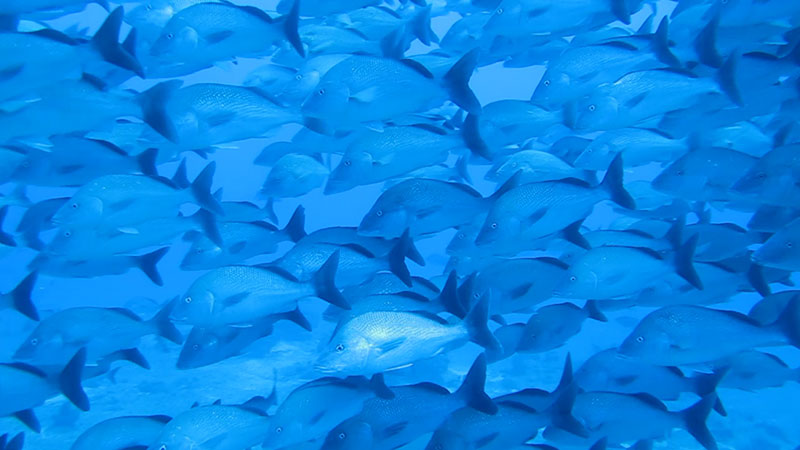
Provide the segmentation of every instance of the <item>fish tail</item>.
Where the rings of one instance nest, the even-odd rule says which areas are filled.
[[[221,247],[223,246],[223,240],[221,236],[215,216],[206,210],[202,208],[188,218],[196,223],[207,237],[213,242]]]
[[[22,280],[14,289],[10,294],[13,304],[14,309],[31,319],[38,321],[39,317],[37,310],[31,299],[31,294],[33,287],[36,282],[37,276],[37,272],[32,272]]]
[[[302,313],[298,306],[295,309],[289,312],[276,314],[271,317],[277,320],[285,320],[290,321],[296,324],[302,328],[308,331],[312,331],[312,327],[310,323],[306,317]]]
[[[106,368],[110,367],[110,364],[115,361],[127,361],[145,369],[150,369],[149,363],[141,352],[136,348],[130,348],[117,351],[110,354],[98,361],[98,365]]]
[[[268,197],[264,207],[263,206],[262,210],[266,215],[270,222],[277,225],[278,223],[278,219],[276,214],[274,210],[274,197]]]
[[[458,280],[457,274],[455,270],[450,272],[450,273],[445,284],[441,290],[438,298],[447,312],[463,319],[465,317],[466,313],[464,306],[461,301],[458,294],[458,288],[457,284]]]
[[[439,38],[433,31],[431,27],[431,11],[432,5],[428,5],[421,9],[414,16],[409,24],[413,35],[428,47],[432,42],[439,43]]]
[[[586,218],[582,218],[566,227],[560,232],[560,237],[569,242],[587,250],[592,249],[590,244],[581,233],[581,227],[585,219]]]
[[[394,393],[385,383],[384,377],[382,373],[379,373],[372,376],[369,381],[369,387],[378,397],[386,399],[390,399],[395,397]]]
[[[734,103],[739,106],[744,106],[744,104],[736,77],[739,56],[735,51],[724,62],[717,73],[717,79],[721,89],[730,99]]]
[[[352,308],[335,285],[335,276],[339,261],[340,255],[340,251],[336,250],[320,268],[314,276],[313,281],[316,296],[325,301],[331,304],[347,310]]]
[[[284,15],[283,29],[284,34],[289,42],[301,57],[305,57],[305,51],[298,30],[299,20],[300,0],[295,0],[289,13],[285,16]]]
[[[608,438],[607,437],[603,437],[595,442],[589,449],[590,450],[606,450],[607,448],[608,442]]]
[[[702,281],[697,273],[693,264],[693,260],[699,235],[695,234],[678,248],[675,255],[675,265],[676,273],[693,286],[702,291],[704,288]]]
[[[388,254],[388,260],[390,271],[398,277],[406,286],[411,287],[412,283],[411,276],[405,261],[406,256],[411,252],[410,248],[414,246],[409,234],[409,230],[406,229],[395,245]],[[414,248],[414,252],[419,253]]]
[[[456,161],[454,168],[458,177],[457,181],[464,183],[472,184],[472,178],[469,172],[469,159],[468,155],[461,155]]]
[[[634,200],[624,187],[623,180],[624,168],[622,158],[622,153],[618,153],[611,162],[603,179],[601,182],[600,187],[604,189],[609,193],[611,201],[627,209],[635,210],[636,206]]]
[[[701,396],[701,397],[716,392],[716,388],[729,369],[727,367],[709,374],[701,374],[691,378],[694,382],[694,389],[695,393]],[[722,416],[727,416],[727,413],[719,397],[717,396],[713,409],[718,412]]]
[[[405,251],[405,256],[422,267],[426,265],[424,258],[417,248],[412,238],[407,236],[407,245]],[[410,229],[406,229],[403,236],[408,235]]]
[[[186,163],[185,157],[180,163],[174,174],[170,180],[176,187],[183,189],[187,188],[192,184],[188,179]]]
[[[588,437],[588,433],[584,426],[572,415],[572,410],[578,391],[577,385],[574,382],[571,356],[568,352],[562,371],[562,375],[556,388],[551,395],[556,399],[548,408],[548,414],[553,425],[570,432],[578,436]]]
[[[665,15],[662,19],[654,35],[653,44],[653,50],[658,60],[671,67],[677,68],[681,66],[681,64],[677,57],[672,53],[669,47],[669,20]]]
[[[82,386],[82,374],[86,359],[86,348],[81,348],[69,361],[60,374],[58,380],[61,393],[71,401],[76,406],[83,411],[88,411],[90,408],[89,400]]]
[[[698,34],[694,42],[694,48],[698,56],[700,62],[708,66],[715,68],[720,68],[723,63],[723,59],[718,52],[716,43],[717,35],[717,31],[719,23],[719,14],[715,14],[714,16]]]
[[[179,139],[178,132],[166,109],[166,105],[173,92],[182,85],[182,81],[176,80],[170,80],[158,84],[140,94],[137,99],[142,111],[144,121],[154,130],[173,143],[177,143]]]
[[[716,450],[718,447],[714,438],[707,426],[706,421],[717,399],[715,392],[705,396],[694,405],[678,413],[682,416],[687,431],[705,448],[709,450]]]
[[[752,262],[746,273],[747,280],[754,289],[763,297],[771,294],[771,289],[768,283],[764,277],[762,266],[753,262]]]
[[[24,433],[20,432],[12,438],[6,442],[7,434],[0,436],[0,449],[5,450],[22,450],[24,445]]]
[[[193,196],[201,208],[218,215],[224,215],[224,212],[218,200],[212,195],[211,190],[216,163],[212,162],[206,166],[192,183],[190,187]]]
[[[157,268],[157,264],[160,260],[167,252],[169,248],[167,246],[147,254],[135,257],[135,261],[138,268],[152,281],[159,286],[163,286],[163,281]]]
[[[2,225],[7,214],[9,206],[3,206],[0,210],[0,244],[8,246],[16,246],[16,243],[14,239],[11,235],[7,233],[2,230]]]
[[[120,30],[124,14],[124,8],[121,6],[112,11],[108,16],[102,25],[93,37],[91,43],[104,60],[119,67],[129,70],[133,72],[142,78],[145,78],[144,70],[134,54],[130,52],[122,45],[118,42]]]
[[[800,348],[800,293],[792,297],[792,298],[774,323],[768,326],[779,329],[777,330],[785,335],[789,344],[794,346]]]
[[[468,83],[477,64],[479,55],[479,49],[474,49],[461,57],[444,76],[444,85],[452,101],[471,114],[479,114],[481,110],[481,105],[477,98],[470,88]]]
[[[466,316],[464,321],[470,340],[490,351],[498,352],[501,347],[498,341],[489,329],[487,324],[488,320],[488,294],[478,302]]]
[[[150,321],[155,328],[157,334],[174,343],[179,344],[183,343],[183,338],[179,330],[175,327],[170,318],[171,313],[178,301],[178,298],[176,297],[164,305],[162,308]]]
[[[301,239],[306,236],[305,227],[305,208],[300,204],[295,210],[283,231],[289,238],[292,242],[297,242]]]
[[[142,174],[150,176],[158,176],[158,172],[156,166],[158,152],[158,148],[150,148],[136,156],[136,161],[140,171]]]
[[[479,411],[489,414],[493,414],[497,412],[497,407],[489,396],[485,393],[484,388],[486,377],[486,368],[487,364],[485,354],[480,354],[475,360],[461,385],[454,394],[462,398],[467,405]]]
[[[479,125],[479,116],[472,113],[468,113],[463,123],[461,130],[461,134],[467,148],[477,155],[489,161],[492,161],[492,156],[488,146],[481,135]]]
[[[587,300],[584,309],[587,313],[589,318],[597,321],[604,322],[608,322],[608,319],[605,315],[600,309],[597,300]]]

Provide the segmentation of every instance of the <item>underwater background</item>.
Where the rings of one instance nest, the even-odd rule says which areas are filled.
[[[541,1],[243,1],[207,4],[190,0],[113,2],[3,0],[0,6],[0,207],[0,436],[0,449],[475,448],[578,448],[795,449],[799,444],[800,298],[794,293],[800,261],[800,137],[797,130],[800,71],[800,4],[783,0]],[[161,416],[92,432],[93,425],[122,416]],[[84,307],[125,308],[111,314],[57,314]],[[325,388],[303,400],[289,395],[308,387]],[[231,86],[233,90],[186,90],[205,83]],[[239,265],[254,267],[246,276],[219,269]],[[80,377],[85,399],[64,379]],[[350,359],[337,357],[357,346],[370,347]],[[212,409],[218,400],[245,415]]]

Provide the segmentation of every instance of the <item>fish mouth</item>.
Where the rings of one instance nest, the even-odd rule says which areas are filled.
[[[325,365],[320,363],[314,365],[314,370],[317,372],[324,374],[335,374],[340,372],[340,370],[334,367]]]

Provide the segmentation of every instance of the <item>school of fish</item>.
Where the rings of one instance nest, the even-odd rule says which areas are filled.
[[[0,267],[0,450],[493,449],[796,449],[800,444],[797,424],[800,380],[800,266],[800,1],[771,0],[1,0],[0,5]]]

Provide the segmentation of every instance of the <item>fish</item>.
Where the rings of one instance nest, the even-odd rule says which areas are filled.
[[[559,180],[567,178],[579,179],[592,183],[594,175],[575,168],[551,153],[537,150],[523,150],[514,153],[495,163],[485,176],[485,179],[501,184],[506,182],[519,171],[522,171],[518,180],[520,184]],[[606,168],[609,164],[605,164],[602,168]]]
[[[246,404],[240,405],[226,405],[218,404],[194,407],[179,414],[162,427],[160,432],[147,448],[151,450],[168,449],[189,449],[194,447],[203,446],[220,450],[227,449],[233,450],[255,446],[262,442],[270,424],[270,418],[261,410]]]
[[[268,448],[284,448],[325,437],[328,431],[340,423],[360,413],[366,401],[373,398],[391,399],[395,396],[394,392],[384,384],[383,375],[377,374],[368,379],[360,376],[353,376],[345,378],[325,377],[308,382],[294,389],[278,407],[272,417],[271,426],[263,445]],[[309,409],[309,403],[316,406]]]
[[[330,172],[319,160],[307,155],[286,154],[279,159],[272,167],[261,189],[262,194],[269,197],[284,198],[298,197],[306,194],[323,185]]]
[[[243,353],[248,346],[258,340],[272,334],[274,322],[278,319],[277,315],[265,319],[247,327],[222,326],[213,328],[194,327],[187,336],[176,363],[176,368],[184,370],[193,369],[210,365],[238,355]],[[298,310],[297,318],[302,321],[304,318]]]
[[[185,75],[210,66],[217,62],[245,56],[259,56],[267,54],[272,47],[286,40],[290,43],[300,55],[304,56],[304,49],[297,30],[299,1],[285,16],[275,19],[256,7],[240,6],[223,2],[200,2],[177,11],[162,28],[159,36],[148,49],[151,59],[146,66],[147,76],[170,77]]]
[[[300,3],[299,9],[301,16],[318,17],[327,16],[336,13],[344,13],[380,3],[378,0],[346,0],[335,4],[322,0],[305,0]],[[292,0],[280,0],[276,8],[279,13],[286,14],[297,3]]]
[[[789,290],[766,295],[752,307],[748,313],[748,317],[763,325],[767,325],[775,322],[793,299],[796,296],[800,294],[800,291],[792,290]]]
[[[86,360],[95,361],[121,350],[137,352],[136,348],[141,337],[151,335],[157,335],[179,345],[183,339],[168,317],[175,303],[169,302],[152,319],[145,321],[131,311],[123,308],[77,307],[64,309],[42,320],[19,347],[14,354],[14,359],[38,364],[63,364],[65,359],[76,353],[79,349],[84,349]]]
[[[140,175],[104,175],[83,186],[54,214],[52,221],[62,226],[95,226],[101,224],[106,228],[136,225],[153,219],[174,217],[180,206],[185,203],[194,202],[207,210],[217,214],[224,214],[219,203],[209,192],[216,166],[213,162],[206,166],[191,184]]]
[[[479,246],[490,244],[497,241],[524,238],[540,238],[560,231],[569,225],[584,218],[589,214],[596,203],[608,199],[627,209],[635,209],[634,201],[622,185],[622,158],[618,155],[610,165],[601,183],[595,187],[579,182],[568,180],[524,184],[511,189],[499,196],[492,205],[475,242]]]
[[[477,52],[473,51],[463,55],[441,79],[435,79],[429,71],[417,63],[363,55],[352,55],[333,66],[322,77],[315,91],[303,102],[301,110],[306,119],[305,124],[313,130],[352,129],[354,124],[392,119],[399,116],[424,111],[440,105],[448,99],[469,111],[480,112],[480,104],[467,84],[477,60]],[[384,80],[393,80],[389,84]]]
[[[111,418],[95,424],[84,431],[73,443],[69,450],[87,450],[97,448],[101,446],[110,450],[122,450],[126,448],[139,447],[145,448],[157,438],[165,424],[170,421],[171,417],[163,415],[152,415],[148,416],[123,416]]]
[[[795,250],[795,246],[800,245],[800,220],[795,220],[790,223],[767,239],[752,255],[753,261],[758,264],[770,267],[792,271],[796,271],[800,265],[800,261]]]
[[[346,309],[350,306],[336,287],[334,280],[339,260],[339,252],[333,252],[310,281],[300,281],[284,271],[274,268],[250,266],[225,266],[208,272],[196,279],[182,297],[172,312],[172,318],[198,326],[212,327],[224,325],[247,324],[270,315],[294,311],[298,299],[314,296]]]
[[[0,309],[13,309],[24,315],[30,319],[36,321],[40,319],[37,309],[31,298],[32,293],[37,279],[37,272],[31,272],[11,290],[5,293],[0,293]]]
[[[255,256],[276,252],[279,244],[286,241],[297,242],[306,236],[304,228],[305,216],[305,210],[300,205],[282,230],[269,223],[261,221],[249,222],[225,222],[218,224],[219,234],[221,245],[202,233],[190,231],[184,235],[184,240],[191,240],[191,246],[179,265],[182,270],[199,270],[212,269],[228,265],[234,265]],[[225,217],[229,218],[230,212],[223,201],[223,210],[227,210]]]
[[[215,0],[149,0],[147,3],[140,4],[129,11],[125,14],[125,21],[135,28],[141,37],[141,41],[146,45],[150,44],[158,38],[162,30],[177,12],[199,3],[217,1]]]
[[[8,439],[8,432],[0,436],[0,448],[3,450],[19,450],[23,448],[24,444],[24,439],[25,435],[24,432],[21,432],[12,437],[13,438]]]
[[[800,174],[797,170],[798,160],[797,153],[799,146],[795,144],[782,146],[774,148],[758,159],[732,187],[735,191],[758,197],[759,202],[770,205],[785,207],[797,207],[796,197],[797,191],[797,182],[800,178]]]
[[[350,448],[395,448],[408,443],[420,435],[433,431],[454,411],[465,405],[492,414],[497,412],[497,406],[483,391],[485,379],[486,359],[480,354],[475,360],[458,390],[452,393],[443,387],[430,383],[391,387],[395,397],[385,399],[377,397],[366,400],[361,412],[337,425],[329,431],[322,446],[324,450]]]
[[[620,354],[654,364],[670,366],[701,363],[717,360],[734,355],[742,351],[767,346],[788,344],[797,346],[796,326],[798,301],[795,299],[790,302],[775,323],[767,325],[760,324],[742,314],[727,310],[722,310],[690,305],[678,305],[661,308],[645,316],[619,347]]]
[[[89,400],[81,384],[81,372],[86,360],[86,351],[82,349],[75,353],[61,371],[53,375],[49,375],[34,366],[22,363],[0,363],[0,372],[4,381],[0,394],[2,406],[0,410],[0,416],[14,416],[30,429],[38,433],[42,430],[33,408],[41,405],[52,396],[61,393],[71,402],[82,411],[88,411],[90,407]]]
[[[368,375],[411,365],[420,360],[432,357],[447,350],[461,345],[469,340],[489,349],[495,350],[499,349],[499,344],[487,327],[488,302],[485,298],[470,310],[464,320],[454,324],[449,324],[438,316],[423,313],[384,311],[367,312],[354,317],[339,325],[321,353],[316,364],[318,370],[328,373],[339,373]]]
[[[420,7],[393,9],[379,5],[365,7],[348,11],[338,15],[332,16],[327,20],[336,26],[351,30],[355,30],[373,41],[380,41],[398,30],[402,30],[403,39],[410,40],[416,38],[424,45],[429,46],[433,43],[439,43],[439,38],[431,28],[432,5]]]
[[[97,3],[104,5],[104,1],[80,0],[36,0],[32,1],[18,0],[11,0],[0,7],[0,14],[7,15],[13,15],[40,12],[41,11],[55,10],[63,8],[80,7],[80,9],[90,3]]]
[[[56,277],[92,278],[102,276],[123,274],[134,268],[138,269],[144,274],[155,284],[159,286],[163,286],[163,280],[158,270],[157,265],[170,248],[164,247],[142,255],[116,255],[99,258],[74,260],[54,255],[38,254],[28,265],[29,270]]]
[[[463,148],[463,142],[460,137],[449,133],[444,129],[426,124],[408,126],[388,127],[381,131],[365,131],[349,144],[340,162],[331,172],[325,187],[325,194],[333,194],[345,191],[354,187],[382,181],[425,167],[432,166],[446,161],[451,151]]]
[[[789,381],[800,382],[800,370],[791,368],[782,360],[773,354],[756,351],[745,351],[728,358],[710,363],[711,367],[726,371],[719,384],[723,387],[748,391],[752,392],[771,387],[775,388],[783,386]]]
[[[630,167],[642,166],[654,162],[660,162],[665,163],[673,161],[690,151],[689,143],[684,139],[673,139],[654,130],[635,128],[623,128],[604,132],[592,141],[576,158],[573,164],[576,168],[591,170],[601,170],[609,165],[616,154],[623,153],[625,164]]]

